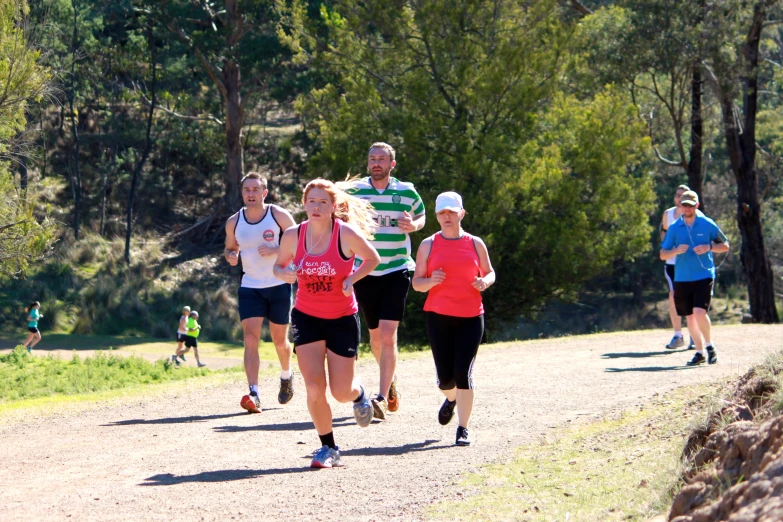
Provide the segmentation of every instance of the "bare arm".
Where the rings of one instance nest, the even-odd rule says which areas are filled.
[[[363,235],[350,226],[343,226],[341,229],[341,237],[344,251],[343,253],[349,256],[357,256],[363,260],[362,264],[343,282],[343,293],[348,296],[353,290],[353,284],[370,274],[380,263],[380,256],[376,250]]]
[[[398,218],[398,226],[401,231],[408,233],[414,232],[422,229],[425,225],[426,218],[426,214],[422,214],[416,217],[412,217],[411,214],[405,211],[402,217]]]
[[[236,240],[235,234],[235,230],[239,217],[239,213],[232,215],[227,221],[225,230],[226,236],[224,254],[225,258],[231,266],[235,266],[238,264],[239,246]]]
[[[660,259],[665,261],[674,257],[677,255],[685,253],[688,250],[689,246],[684,244],[668,250],[664,249],[660,249]]]
[[[297,276],[296,270],[290,267],[291,263],[295,257],[298,237],[298,228],[292,226],[283,233],[278,249],[277,258],[273,268],[273,273],[275,277],[287,283],[292,284],[296,282]]]
[[[479,257],[479,261],[482,277],[477,277],[472,285],[475,289],[481,292],[485,290],[495,282],[496,276],[490,261],[487,248],[484,242],[479,237],[474,237],[473,240],[475,246]]]
[[[432,237],[422,241],[417,252],[416,261],[416,266],[412,283],[414,290],[421,292],[427,292],[433,287],[441,283],[445,280],[445,272],[441,269],[433,271],[431,277],[427,277],[427,263],[432,245]]]

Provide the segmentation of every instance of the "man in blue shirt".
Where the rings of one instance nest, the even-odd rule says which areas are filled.
[[[689,332],[694,340],[697,352],[686,365],[693,366],[707,362],[712,365],[717,362],[717,355],[711,341],[710,327],[711,323],[708,315],[715,275],[713,253],[721,253],[729,251],[729,241],[714,221],[697,211],[699,201],[697,193],[687,190],[681,197],[682,216],[669,226],[661,246],[660,258],[665,261],[676,256],[674,290],[674,299],[677,313],[682,316],[686,316]],[[706,343],[707,357],[703,354]]]

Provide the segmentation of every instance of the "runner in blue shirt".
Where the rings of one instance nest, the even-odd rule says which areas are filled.
[[[697,211],[699,200],[696,192],[686,191],[681,197],[682,216],[670,226],[661,245],[660,258],[665,261],[676,256],[674,288],[674,300],[678,315],[687,317],[688,329],[694,340],[697,352],[686,365],[693,366],[707,362],[712,365],[718,361],[716,352],[711,340],[711,322],[707,314],[711,299],[715,276],[713,253],[721,253],[729,251],[729,243],[727,238],[714,221]],[[707,357],[703,354],[706,343]]]

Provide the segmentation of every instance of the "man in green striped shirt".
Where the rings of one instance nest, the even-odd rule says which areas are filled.
[[[384,419],[387,411],[398,411],[400,396],[396,386],[397,340],[397,329],[403,317],[411,279],[410,272],[416,267],[411,255],[410,233],[422,229],[425,224],[425,207],[412,183],[403,182],[389,175],[396,165],[394,149],[388,143],[378,142],[371,145],[368,156],[368,177],[357,181],[348,192],[371,203],[377,214],[376,221],[378,225],[373,244],[381,256],[381,262],[371,274],[354,285],[355,293],[369,330],[372,351],[380,367],[380,392],[372,401],[376,418]]]

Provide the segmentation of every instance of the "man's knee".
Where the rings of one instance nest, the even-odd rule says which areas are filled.
[[[382,344],[386,346],[396,345],[398,322],[389,322],[381,321],[378,330],[378,335]]]
[[[707,314],[707,310],[702,308],[698,308],[696,306],[693,310],[693,315],[697,318],[703,318],[708,315]]]
[[[353,389],[352,383],[339,384],[335,386],[335,383],[330,383],[330,388],[334,399],[341,403],[345,403],[351,401],[356,398]]]

